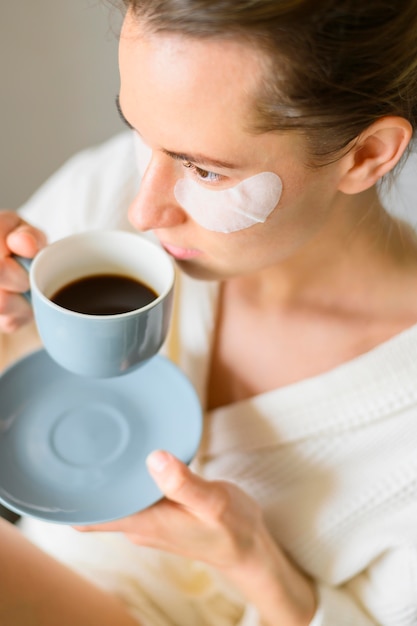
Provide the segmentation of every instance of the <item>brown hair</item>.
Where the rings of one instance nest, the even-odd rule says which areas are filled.
[[[397,115],[407,119],[415,130],[417,126],[417,0],[124,0],[124,4],[135,13],[152,32],[176,32],[193,37],[239,37],[266,52],[268,71],[264,74],[255,105],[254,132],[291,129],[303,132],[309,140],[311,164],[318,165],[331,161],[343,153],[370,124],[384,116]]]

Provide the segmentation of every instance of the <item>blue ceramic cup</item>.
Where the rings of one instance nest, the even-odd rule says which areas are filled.
[[[32,261],[22,261],[29,271],[30,279],[30,297],[39,334],[46,350],[53,359],[65,369],[82,376],[99,378],[114,377],[131,371],[151,358],[159,351],[167,335],[171,314],[175,276],[174,264],[163,249],[138,234],[121,231],[98,230],[76,234],[59,240],[40,251]],[[146,306],[124,313],[99,315],[80,313],[55,304],[50,298],[63,287],[88,275],[115,274],[133,278],[147,285],[156,293],[157,297]]]

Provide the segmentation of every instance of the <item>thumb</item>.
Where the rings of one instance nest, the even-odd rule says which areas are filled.
[[[42,248],[47,244],[47,239],[45,234],[40,230],[25,223],[23,223],[10,232],[7,238],[7,243],[11,251],[17,254],[27,257],[32,257]]]
[[[204,511],[210,509],[211,502],[215,496],[214,492],[215,490],[214,483],[208,482],[195,474],[182,462],[166,451],[158,450],[151,453],[147,459],[147,466],[150,473],[158,486],[167,498],[173,501],[197,512],[204,513]]]

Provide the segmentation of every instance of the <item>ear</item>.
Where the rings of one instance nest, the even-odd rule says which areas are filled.
[[[412,125],[405,119],[398,116],[388,116],[380,119],[367,128],[356,140],[351,151],[342,158],[345,163],[344,171],[338,189],[347,194],[353,194],[361,192],[373,186],[377,181],[394,168],[401,158],[413,135]]]

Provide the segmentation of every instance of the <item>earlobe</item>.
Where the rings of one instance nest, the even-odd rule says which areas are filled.
[[[347,194],[359,193],[371,187],[380,179],[397,165],[405,151],[412,137],[413,131],[410,123],[402,117],[391,116],[382,118],[366,129],[358,138],[350,152],[344,157],[346,168],[339,185],[339,190]]]

